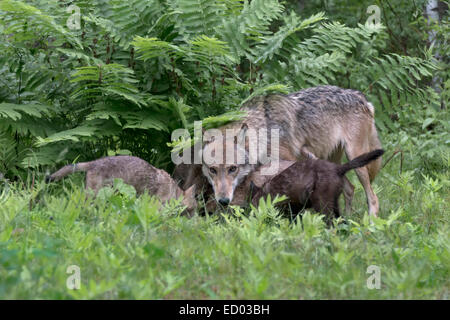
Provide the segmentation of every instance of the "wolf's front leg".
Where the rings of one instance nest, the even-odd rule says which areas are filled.
[[[343,190],[345,202],[345,212],[346,214],[350,214],[352,210],[352,207],[351,207],[354,194],[354,187],[351,183],[347,178],[348,177],[344,176],[344,187],[343,185],[344,190]]]

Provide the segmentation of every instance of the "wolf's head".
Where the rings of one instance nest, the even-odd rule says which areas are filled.
[[[245,122],[237,133],[232,133],[228,130],[223,138],[220,130],[214,130],[215,134],[211,132],[212,137],[205,136],[205,143],[203,147],[203,158],[202,171],[205,176],[213,187],[216,201],[223,205],[228,205],[233,199],[235,189],[245,178],[248,175],[255,170],[256,165],[249,164],[249,157],[247,149],[245,146],[245,140],[246,132],[248,128]]]

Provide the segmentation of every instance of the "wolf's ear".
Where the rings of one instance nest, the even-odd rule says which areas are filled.
[[[216,136],[210,132],[208,134],[208,130],[206,130],[203,128],[202,127],[203,144],[204,145],[208,144],[214,141],[215,141]]]
[[[238,133],[235,137],[235,143],[240,144],[244,144],[245,142],[245,137],[248,129],[248,125],[245,123],[243,123]]]

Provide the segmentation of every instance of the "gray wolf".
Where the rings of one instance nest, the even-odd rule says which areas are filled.
[[[218,208],[216,200],[209,197],[214,195],[212,187],[202,172],[202,164],[187,164],[181,163],[175,167],[172,177],[180,186],[184,191],[195,184],[198,195],[201,193],[206,201],[206,212],[213,212]],[[244,179],[235,189],[235,195],[229,205],[234,205],[243,207],[247,206],[251,201],[251,197],[252,185],[260,187],[276,174],[268,175],[262,174],[262,170],[269,165],[261,165]],[[291,161],[280,160],[279,163],[277,174],[295,162]]]
[[[344,152],[350,161],[359,155],[381,147],[374,121],[374,108],[362,93],[358,91],[331,86],[320,86],[302,90],[288,95],[277,94],[255,97],[245,104],[242,109],[248,113],[243,120],[237,121],[218,128],[226,138],[222,140],[214,139],[204,139],[202,172],[213,188],[216,200],[223,205],[229,204],[233,199],[236,188],[250,173],[256,170],[261,163],[252,164],[248,161],[240,165],[236,159],[228,159],[221,163],[205,163],[205,154],[212,154],[225,150],[227,144],[232,144],[238,149],[243,136],[246,160],[249,156],[248,151],[249,144],[256,144],[246,137],[249,128],[256,130],[263,128],[270,132],[271,129],[279,130],[279,147],[276,151],[280,159],[294,161],[305,158],[329,160],[336,163],[340,163]],[[356,169],[356,173],[365,191],[370,214],[376,216],[379,209],[379,201],[372,188],[370,183],[375,177],[381,167],[381,157],[364,166]],[[344,182],[344,193],[346,205],[346,210],[350,210],[354,187],[345,177]],[[226,129],[232,129],[237,135],[233,138],[226,136]],[[268,148],[271,149],[272,142],[268,138]]]
[[[254,186],[253,189],[252,205],[257,206],[261,197],[269,195],[273,198],[277,195],[285,195],[289,199],[280,204],[284,205],[288,203],[298,210],[302,208],[312,208],[316,211],[325,214],[329,222],[332,217],[338,218],[340,215],[338,199],[344,188],[344,176],[350,170],[363,167],[379,158],[385,152],[381,148],[357,157],[343,165],[319,159],[310,159],[296,162],[264,184],[262,188]]]
[[[252,199],[251,197],[253,192],[253,187],[261,187],[268,181],[276,175],[294,163],[293,161],[280,160],[278,170],[275,174],[270,175],[262,174],[262,170],[269,165],[263,165],[258,168],[247,176],[235,189],[235,195],[229,205],[233,205],[237,206],[244,207],[248,206]],[[207,203],[206,208],[208,212],[214,212],[217,208],[217,203],[214,199],[210,199]]]
[[[183,196],[183,203],[187,208],[189,213],[193,212],[197,205],[195,198],[195,184],[185,191],[181,189],[168,173],[163,170],[154,167],[142,159],[131,156],[113,156],[103,158],[88,162],[83,162],[65,166],[54,173],[46,177],[46,182],[57,181],[70,174],[76,172],[86,172],[86,189],[91,189],[96,195],[101,187],[111,184],[115,178],[120,178],[126,183],[134,187],[138,195],[147,192],[151,195],[157,196],[162,202],[166,202],[171,199]]]

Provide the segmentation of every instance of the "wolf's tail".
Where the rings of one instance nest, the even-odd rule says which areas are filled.
[[[344,175],[350,170],[362,167],[366,165],[372,161],[377,159],[378,158],[384,153],[384,149],[376,149],[376,150],[366,153],[357,157],[350,161],[345,164],[341,165],[338,169],[338,174],[343,176]]]
[[[90,167],[90,163],[88,162],[82,162],[84,163],[79,163],[75,164],[67,165],[50,175],[46,175],[45,182],[47,183],[60,180],[66,176],[75,172],[83,171],[87,171]]]

